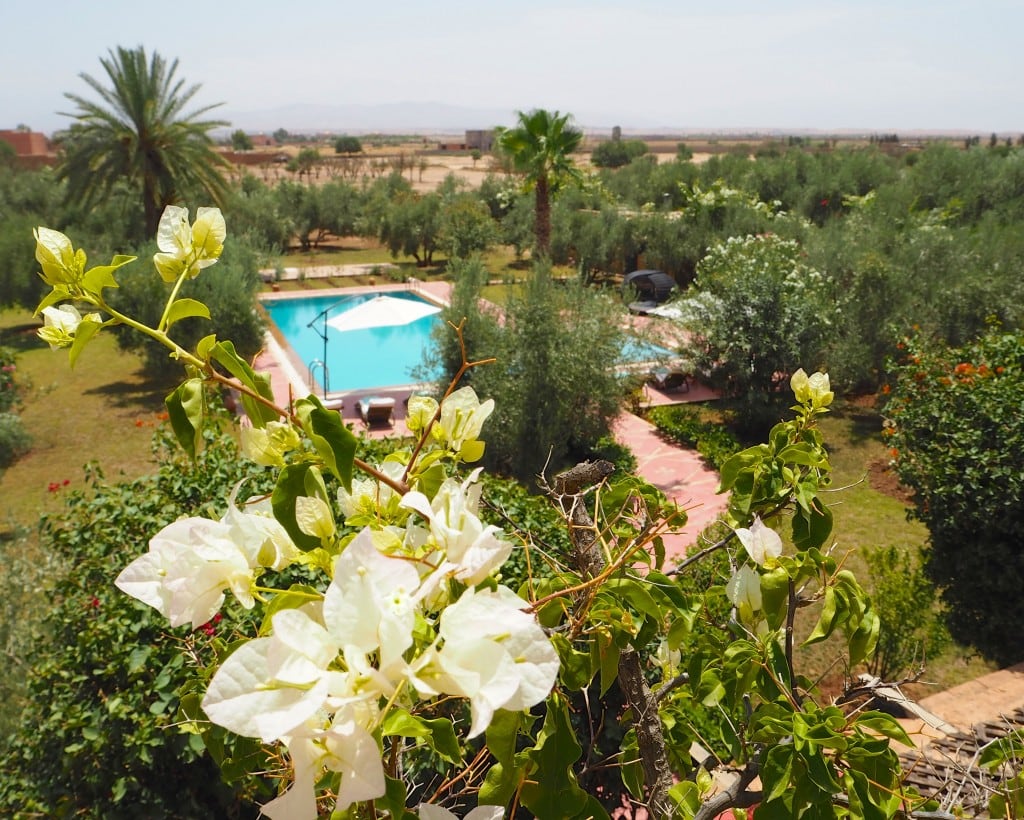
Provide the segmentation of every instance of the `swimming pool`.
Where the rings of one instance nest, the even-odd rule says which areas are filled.
[[[325,360],[329,376],[328,390],[336,392],[410,384],[419,381],[412,376],[412,370],[423,364],[423,354],[431,345],[431,330],[440,320],[437,315],[426,316],[406,324],[341,331],[331,326],[329,320],[360,304],[380,295],[422,302],[426,301],[407,291],[389,291],[350,295],[333,294],[293,298],[264,299],[261,304],[301,362],[303,376],[313,362]],[[323,388],[323,372],[315,367],[313,377],[321,381],[316,387],[319,393]]]

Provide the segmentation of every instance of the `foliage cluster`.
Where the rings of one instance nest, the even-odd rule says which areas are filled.
[[[937,589],[925,574],[921,565],[921,557],[911,550],[890,546],[869,551],[865,556],[871,580],[872,600],[879,613],[880,632],[874,655],[868,665],[869,673],[889,682],[913,677],[926,666],[928,658],[937,656],[949,641],[949,634],[942,621],[942,615],[937,606]]]
[[[705,420],[697,409],[686,405],[654,407],[648,413],[649,420],[665,435],[682,445],[695,448],[710,465],[717,470],[730,458],[742,449],[742,444],[723,424]]]
[[[8,466],[31,449],[32,440],[15,411],[20,403],[20,388],[17,377],[17,368],[15,351],[6,347],[0,347],[0,469]]]
[[[30,671],[25,702],[16,731],[5,740],[0,790],[0,809],[15,815],[135,818],[143,805],[150,815],[171,818],[256,816],[253,798],[268,796],[254,780],[237,790],[227,787],[197,737],[175,730],[180,690],[194,673],[196,658],[212,656],[213,633],[233,631],[246,615],[237,605],[224,611],[222,620],[201,630],[171,629],[154,611],[121,594],[111,583],[125,562],[125,544],[142,544],[157,530],[182,515],[201,509],[218,514],[226,494],[242,478],[253,492],[267,485],[258,468],[241,458],[233,437],[210,428],[205,435],[207,447],[192,465],[165,431],[154,438],[161,464],[158,474],[124,484],[110,484],[95,470],[90,474],[88,490],[71,492],[60,515],[43,519],[39,537],[41,552],[50,558],[44,582],[53,602],[46,620],[14,643],[18,658]]]
[[[441,315],[453,324],[464,323],[462,337],[469,359],[496,358],[496,366],[473,369],[466,378],[480,395],[503,398],[496,408],[494,426],[483,461],[488,468],[530,483],[542,473],[549,473],[594,454],[600,440],[607,436],[625,390],[624,381],[615,371],[615,364],[621,361],[625,335],[615,320],[615,306],[608,298],[573,283],[556,286],[546,268],[538,268],[521,295],[510,300],[501,317],[480,311],[476,300],[487,273],[477,261],[460,267],[451,303]],[[442,381],[456,374],[461,359],[461,347],[449,328],[443,328],[436,339]]]
[[[738,399],[740,423],[747,432],[766,429],[779,417],[775,396],[783,386],[785,378],[803,363],[818,367],[824,363],[823,347],[832,319],[823,290],[823,275],[805,265],[798,243],[771,234],[731,238],[711,249],[700,263],[697,280],[689,293],[677,303],[682,311],[681,321],[690,332],[682,347],[697,369],[722,395]]]
[[[885,429],[900,480],[914,490],[915,515],[929,528],[930,540],[925,566],[930,577],[939,585],[952,637],[1005,664],[1024,658],[1024,640],[1016,626],[1024,616],[1024,598],[1019,594],[1024,577],[1024,558],[1018,537],[1024,526],[1024,417],[1019,413],[1024,397],[1024,336],[994,329],[978,340],[958,348],[935,346],[918,336],[905,338],[899,361],[893,364],[895,382],[885,410],[888,421]]]
[[[598,144],[591,153],[591,163],[595,166],[601,168],[617,168],[627,165],[635,159],[646,154],[648,150],[647,144],[641,140],[617,140],[613,139]]]

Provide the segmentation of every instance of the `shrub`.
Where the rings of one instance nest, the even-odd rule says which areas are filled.
[[[20,417],[12,413],[0,413],[0,468],[9,467],[15,460],[30,451],[32,441],[31,437],[23,427]]]
[[[893,680],[903,674],[910,674],[923,664],[929,655],[934,656],[949,642],[949,633],[945,630],[937,604],[938,591],[925,574],[920,562],[907,550],[891,546],[868,551],[865,556],[872,584],[872,600],[878,611],[881,626],[875,652],[869,664],[869,671],[883,680]]]
[[[14,351],[6,347],[0,347],[0,413],[7,413],[20,403],[19,388],[16,377],[17,369]]]
[[[1024,422],[1020,409],[1024,402],[1024,335],[994,331],[978,341],[956,349],[932,349],[916,339],[905,339],[906,358],[894,366],[895,384],[886,409],[892,454],[900,480],[915,491],[915,516],[927,526],[931,535],[925,570],[938,585],[947,609],[947,621],[953,637],[1003,664],[1024,659],[1024,636],[1018,626],[1024,618],[1024,598],[1020,594],[1024,570],[1024,555],[1020,548],[1020,534],[1024,529]]]
[[[694,447],[713,468],[719,469],[726,460],[743,448],[741,442],[722,425],[709,422],[701,418],[699,411],[695,408],[687,406],[666,406],[653,408],[649,414],[649,420],[656,425],[661,432],[673,440],[685,446]]]
[[[708,374],[708,383],[724,395],[738,399],[737,414],[745,435],[759,438],[781,415],[772,398],[785,384],[780,378],[802,366],[816,368],[822,363],[825,335],[832,322],[820,273],[806,265],[800,245],[772,234],[731,238],[713,248],[699,264],[697,282],[680,305],[683,312],[682,324],[691,332],[684,349],[700,371]]]
[[[251,797],[224,785],[214,761],[204,753],[201,738],[175,729],[179,687],[193,675],[200,656],[212,661],[214,639],[201,630],[169,629],[160,614],[115,590],[112,581],[127,561],[126,549],[140,550],[153,533],[179,516],[211,505],[210,499],[223,499],[241,478],[254,474],[252,464],[241,458],[231,436],[208,434],[206,447],[195,466],[167,446],[170,441],[157,434],[163,465],[158,474],[129,483],[107,484],[97,471],[89,475],[90,492],[70,492],[62,515],[42,521],[39,545],[59,576],[44,600],[49,608],[43,628],[36,626],[32,643],[27,701],[18,731],[7,739],[0,776],[0,813],[38,812],[38,816],[109,818],[137,817],[142,806],[149,817],[184,818],[204,816],[255,817]],[[235,605],[216,629],[223,631],[245,612]]]

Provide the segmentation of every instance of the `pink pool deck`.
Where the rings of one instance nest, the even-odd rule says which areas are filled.
[[[661,490],[689,514],[685,528],[664,536],[668,560],[685,556],[688,547],[697,542],[700,532],[717,518],[726,506],[727,498],[717,494],[718,476],[694,450],[671,443],[661,437],[654,426],[633,413],[623,412],[615,421],[613,431],[618,441],[629,447],[638,459],[638,474]],[[341,418],[357,432],[372,437],[407,436],[405,400],[417,390],[415,386],[352,391],[335,397],[331,407],[340,403]],[[311,392],[305,377],[276,340],[268,333],[265,350],[257,357],[254,369],[269,373],[275,397],[282,405]],[[650,386],[644,388],[643,404],[648,406],[713,400],[718,396],[702,384],[693,383],[688,391],[660,391]],[[357,399],[370,396],[395,398],[393,424],[366,427],[356,409]],[[415,282],[412,289],[442,304],[448,304],[451,285],[446,282]],[[405,283],[361,288],[346,289],[346,293],[373,292],[411,289]],[[296,296],[320,295],[317,290],[296,291]]]

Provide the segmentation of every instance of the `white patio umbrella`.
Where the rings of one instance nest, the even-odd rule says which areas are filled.
[[[418,300],[396,298],[382,295],[374,297],[327,320],[327,324],[337,330],[344,331],[407,324],[423,317],[436,314],[442,311],[440,307]]]

